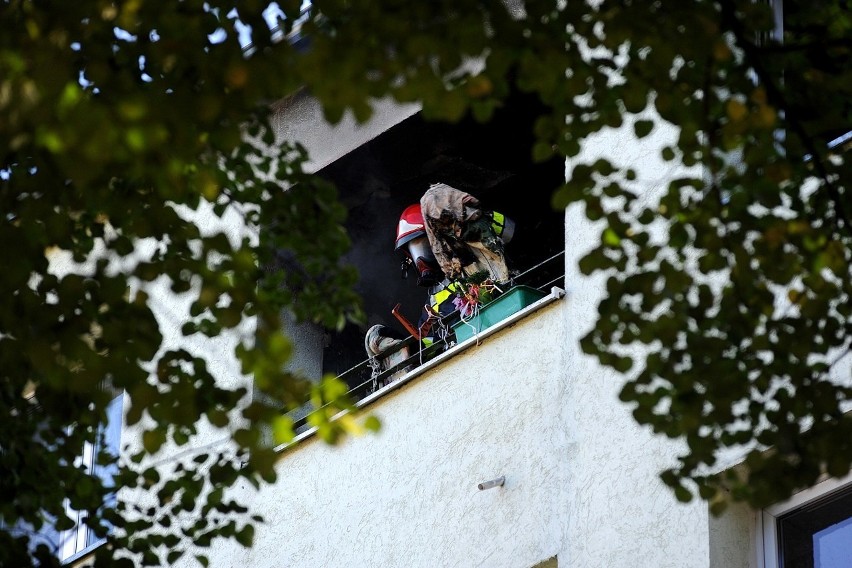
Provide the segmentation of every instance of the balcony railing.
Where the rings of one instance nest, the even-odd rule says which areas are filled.
[[[456,312],[441,319],[436,325],[448,331],[444,337],[427,346],[415,337],[409,336],[390,348],[384,351],[376,358],[367,358],[338,376],[351,386],[348,395],[351,401],[358,403],[368,398],[373,399],[381,390],[424,365],[456,345],[455,336],[449,332],[453,323],[459,321],[459,316]],[[547,293],[555,286],[560,286],[564,279],[564,250],[513,277],[512,285],[525,285]],[[307,418],[309,412],[296,422],[296,429],[299,433],[308,429]],[[386,360],[395,359],[394,363],[383,369],[378,359]],[[401,359],[393,356],[406,350],[408,354]]]

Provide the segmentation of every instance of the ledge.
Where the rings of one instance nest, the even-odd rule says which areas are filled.
[[[106,544],[106,539],[101,539],[96,542],[88,545],[81,550],[60,561],[61,566],[68,568],[86,568],[93,565],[94,555],[97,549]]]

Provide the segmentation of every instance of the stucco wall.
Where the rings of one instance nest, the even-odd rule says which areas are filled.
[[[278,139],[300,142],[308,151],[310,156],[309,171],[316,171],[348,153],[419,111],[420,106],[416,104],[401,105],[388,100],[373,100],[373,115],[367,123],[359,124],[348,112],[338,124],[330,125],[324,121],[322,109],[317,101],[305,92],[301,91],[275,104],[274,125]]]
[[[369,407],[383,422],[381,433],[348,440],[336,448],[311,438],[285,452],[278,466],[279,482],[257,494],[245,493],[267,522],[258,527],[254,548],[217,547],[212,565],[260,568],[283,566],[528,567],[557,555],[559,567],[715,567],[732,560],[745,567],[750,541],[747,512],[712,521],[703,503],[680,505],[657,478],[658,471],[673,460],[678,446],[637,426],[616,394],[623,378],[603,370],[575,346],[576,337],[584,328],[577,318],[590,317],[593,295],[569,284],[571,294],[430,371]],[[505,487],[479,492],[476,483],[506,475]]]
[[[569,382],[562,408],[562,422],[567,425],[568,441],[564,530],[560,566],[609,567],[699,568],[708,566],[709,549],[707,507],[702,503],[680,504],[658,478],[659,472],[675,464],[675,457],[682,447],[637,425],[631,414],[631,409],[616,398],[626,377],[599,365],[596,359],[582,353],[578,342],[590,329],[597,317],[597,305],[604,292],[605,275],[585,276],[577,269],[578,260],[598,243],[603,224],[589,222],[580,206],[571,206],[566,213],[566,288],[571,299],[564,312],[568,332],[564,346]],[[654,199],[657,189],[674,175],[673,169],[660,161],[658,147],[674,132],[660,128],[642,144],[636,143],[629,124],[624,129],[605,132],[587,143],[583,157],[606,158],[617,164],[635,168],[638,175],[635,189],[640,192],[642,201]]]
[[[578,341],[587,331],[596,314],[599,280],[582,278],[570,259],[566,275],[571,301],[567,303],[564,315],[568,332],[565,343],[568,384],[561,410],[568,437],[564,499],[565,517],[559,566],[610,567],[700,568],[708,566],[708,542],[707,507],[702,503],[680,504],[658,478],[659,472],[672,465],[679,446],[638,426],[633,419],[629,407],[618,400],[617,396],[625,377],[599,365],[595,360],[579,351]],[[575,230],[569,230],[566,248],[569,258],[587,248],[589,235],[596,236],[600,232],[577,231],[576,227],[583,224],[579,211],[569,211],[568,223]]]
[[[286,453],[279,464],[279,483],[262,491],[255,500],[268,523],[259,530],[252,550],[231,549],[230,553],[216,554],[215,566],[389,566],[423,567],[452,566],[524,567],[548,559],[558,552],[566,459],[566,431],[558,419],[564,392],[566,370],[561,346],[564,332],[564,300],[544,309],[441,365],[369,407],[383,422],[381,433],[349,440],[335,448],[310,439]],[[505,474],[505,487],[479,491],[476,484]]]
[[[757,559],[757,545],[762,536],[757,534],[757,517],[758,513],[748,506],[743,504],[732,504],[720,517],[709,517],[709,528],[710,568],[758,568]]]

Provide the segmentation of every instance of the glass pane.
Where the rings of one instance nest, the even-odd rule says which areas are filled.
[[[852,517],[844,520],[818,532],[813,535],[814,554],[815,566],[821,568],[841,568],[848,567],[852,561]]]

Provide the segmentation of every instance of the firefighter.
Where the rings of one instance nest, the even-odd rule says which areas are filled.
[[[416,328],[393,310],[410,333],[428,345],[438,338],[443,339],[447,331],[439,328],[430,335],[431,324],[455,311],[453,300],[460,289],[454,280],[481,272],[487,272],[490,279],[499,284],[508,283],[509,275],[503,254],[503,245],[513,237],[514,222],[499,212],[481,210],[477,198],[444,184],[433,184],[424,195],[420,203],[409,205],[401,214],[396,231],[395,250],[403,254],[403,274],[413,267],[416,272],[417,285],[428,289],[429,299]],[[381,350],[395,344],[399,338],[391,338],[384,327],[374,326],[369,332],[365,345],[368,355],[373,358],[380,354]],[[424,208],[431,214],[424,220]]]
[[[395,250],[404,252],[405,257],[403,271],[412,265],[417,272],[417,285],[429,288],[429,305],[433,315],[446,316],[456,310],[452,300],[460,290],[454,280],[480,273],[487,273],[489,278],[499,285],[508,283],[509,274],[503,253],[503,245],[512,239],[515,223],[500,212],[481,210],[477,198],[445,184],[432,184],[419,203],[411,205],[404,210],[398,222]]]
[[[395,250],[403,254],[403,273],[407,274],[408,269],[413,267],[417,275],[417,285],[428,289],[430,306],[433,311],[443,316],[452,313],[453,309],[451,300],[454,293],[454,285],[447,280],[433,253],[426,231],[419,204],[413,204],[406,208],[401,215],[398,223]]]

